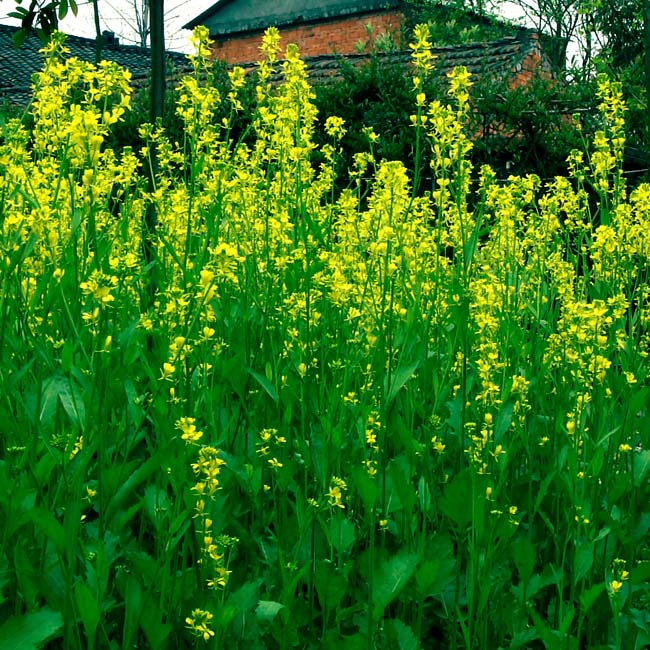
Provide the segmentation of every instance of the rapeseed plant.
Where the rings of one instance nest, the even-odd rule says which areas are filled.
[[[433,185],[425,192],[416,151],[416,169],[374,157],[373,145],[381,135],[368,131],[369,151],[355,157],[347,190],[334,191],[339,141],[351,124],[317,115],[303,64],[294,45],[281,54],[277,29],[265,33],[256,81],[256,105],[247,141],[231,141],[231,121],[215,115],[241,112],[244,71],[232,69],[226,90],[213,87],[206,30],[196,32],[193,72],[180,83],[177,111],[184,124],[182,143],[172,140],[161,124],[143,126],[144,150],[115,153],[107,145],[110,129],[130,107],[128,75],[113,65],[94,66],[65,57],[63,40],[55,36],[35,88],[32,133],[16,120],[6,123],[0,144],[0,376],[9,398],[0,403],[4,439],[0,461],[0,516],[7,524],[0,551],[5,576],[1,594],[19,616],[61,611],[63,645],[70,648],[142,645],[183,647],[189,636],[222,647],[355,646],[425,643],[435,628],[446,648],[525,646],[553,639],[563,645],[635,647],[647,636],[648,494],[649,186],[627,189],[620,169],[625,111],[617,84],[601,79],[602,127],[588,154],[572,153],[569,176],[542,182],[536,175],[499,181],[488,166],[474,179],[468,121],[471,79],[463,68],[450,74],[448,100],[428,98],[422,88],[435,67],[425,26],[414,31],[414,118],[418,150],[431,149]],[[142,216],[153,201],[159,217],[148,262],[142,252]],[[145,173],[154,143],[161,166],[152,191],[146,190]],[[314,158],[318,120],[331,140]]]

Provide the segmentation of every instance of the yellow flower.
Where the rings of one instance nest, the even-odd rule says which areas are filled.
[[[198,609],[194,609],[191,614],[191,617],[187,617],[185,620],[187,626],[197,638],[201,638],[205,641],[208,641],[216,633],[207,625],[213,616],[209,611]]]
[[[328,497],[330,506],[335,507],[343,508],[345,507],[341,500],[342,496],[341,489],[338,487],[334,486],[329,489],[326,495]]]
[[[446,449],[446,445],[441,442],[436,435],[431,440],[432,445],[434,450],[439,454],[443,454],[445,447]]]
[[[620,581],[616,580],[612,580],[610,583],[610,591],[615,594],[619,592],[623,585],[624,584]]]
[[[182,417],[175,423],[175,427],[182,432],[181,438],[188,444],[194,444],[198,442],[203,435],[202,431],[197,430],[195,423],[195,418],[189,417]]]
[[[163,365],[162,374],[160,378],[162,380],[168,380],[174,373],[176,369],[171,363],[165,362]]]
[[[343,495],[343,491],[347,490],[347,486],[344,480],[337,477],[332,477],[329,490],[326,494],[330,507],[337,507],[343,509],[345,506],[342,501]]]

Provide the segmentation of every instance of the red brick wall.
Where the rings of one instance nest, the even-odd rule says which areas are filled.
[[[372,27],[372,35],[376,37],[385,32],[392,32],[398,38],[404,17],[399,11],[388,11],[381,13],[367,13],[316,23],[280,29],[282,50],[290,43],[297,43],[302,58],[335,52],[341,54],[350,54],[355,52],[355,45],[361,40],[365,41],[369,38],[366,27],[369,23]],[[238,64],[257,61],[260,57],[259,47],[261,43],[262,33],[215,40],[213,44],[213,53],[215,58]]]

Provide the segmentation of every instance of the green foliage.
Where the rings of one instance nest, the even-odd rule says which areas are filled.
[[[441,2],[433,2],[429,0],[408,0],[402,4],[406,19],[406,43],[410,41],[412,30],[415,26],[421,24],[427,24],[430,31],[432,44],[438,46],[456,45],[465,43],[492,40],[517,33],[519,27],[506,19],[497,17],[487,11],[484,3],[479,0],[475,3],[467,2],[463,0],[449,0]]]

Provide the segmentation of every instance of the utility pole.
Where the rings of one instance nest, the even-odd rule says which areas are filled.
[[[650,124],[650,42],[650,0],[643,0],[643,13],[644,35],[644,40],[643,44],[644,50],[646,102],[646,114],[648,117],[645,124]]]
[[[150,123],[155,126],[159,118],[163,117],[165,89],[165,57],[164,34],[164,0],[149,0],[150,4],[151,71],[150,104]],[[150,266],[149,299],[152,303],[156,291],[155,280],[153,241],[158,222],[158,217],[155,204],[151,202],[148,206],[145,218],[143,238],[143,254],[145,262]],[[151,143],[149,178],[149,191],[154,192],[156,185],[156,181],[159,171],[159,164],[156,143]]]

